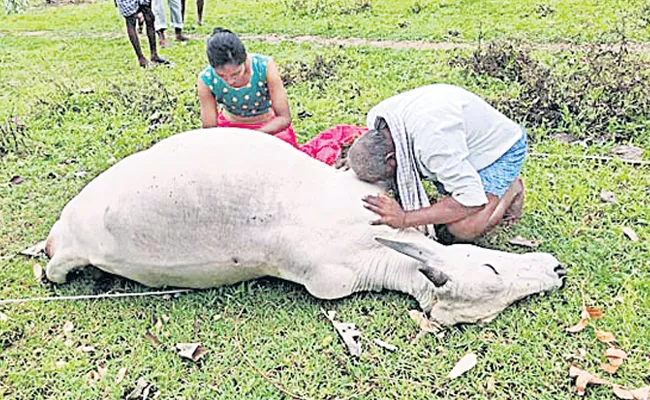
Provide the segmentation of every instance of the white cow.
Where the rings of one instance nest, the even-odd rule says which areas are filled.
[[[372,226],[368,222],[376,217],[362,206],[361,197],[378,192],[378,187],[362,182],[351,172],[340,172],[309,157],[270,135],[242,129],[218,128],[187,132],[164,140],[149,149],[125,158],[92,181],[67,204],[47,238],[47,253],[51,258],[46,270],[49,280],[62,283],[70,270],[88,265],[155,287],[166,286],[207,288],[268,276],[284,279],[302,284],[316,297],[326,299],[340,298],[361,291],[395,290],[412,295],[434,320],[443,324],[488,320],[513,302],[528,295],[561,287],[564,272],[556,258],[547,253],[514,254],[467,245],[442,246],[414,229],[401,231],[385,226]]]

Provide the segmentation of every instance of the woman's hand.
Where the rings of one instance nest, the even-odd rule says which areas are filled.
[[[214,96],[210,89],[205,84],[199,76],[197,84],[198,97],[200,105],[200,111],[202,126],[204,128],[210,128],[217,127],[217,104]]]
[[[371,225],[379,225],[383,224],[398,229],[403,229],[407,227],[406,220],[406,213],[397,201],[387,195],[382,193],[377,196],[369,195],[363,198],[364,207],[369,210],[379,215],[381,218],[377,220],[371,221]]]
[[[288,101],[285,89],[276,64],[271,58],[267,65],[267,84],[269,91],[270,98],[275,116],[273,119],[259,129],[261,131],[266,133],[275,134],[287,128],[291,122],[291,115]]]

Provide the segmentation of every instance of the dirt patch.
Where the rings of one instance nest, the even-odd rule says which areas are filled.
[[[240,36],[242,40],[259,41],[275,44],[283,42],[302,43],[311,43],[324,46],[363,47],[370,47],[400,49],[429,50],[439,50],[476,49],[477,43],[473,42],[441,42],[410,40],[378,40],[358,38],[330,38],[308,35],[295,36],[242,34]],[[539,50],[553,52],[584,52],[595,47],[605,51],[613,51],[617,49],[617,44],[586,44],[552,43],[547,44],[533,43],[521,44],[528,50]],[[52,38],[78,37],[83,38],[124,38],[125,34],[118,32],[94,33],[69,32],[71,33],[42,31],[4,32],[0,30],[0,35],[6,35],[36,37],[45,36]],[[650,53],[650,44],[640,43],[627,43],[627,52]],[[208,35],[188,34],[191,39],[204,41]]]
[[[307,63],[302,61],[283,64],[281,74],[284,85],[287,87],[305,82],[309,82],[311,86],[323,91],[328,82],[336,76],[336,72],[337,66],[342,62],[341,57],[326,59],[321,55],[317,55],[312,63]]]

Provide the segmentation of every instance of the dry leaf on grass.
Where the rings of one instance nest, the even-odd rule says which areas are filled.
[[[509,239],[508,242],[510,244],[527,248],[534,248],[538,247],[541,243],[541,241],[537,240],[532,240],[526,239],[521,236],[516,236],[516,237]]]
[[[67,364],[67,362],[60,360],[55,362],[55,366],[57,369],[61,369],[65,367]]]
[[[596,308],[592,307],[583,306],[581,313],[581,318],[579,322],[575,325],[566,329],[566,331],[573,333],[579,332],[585,329],[588,325],[588,321],[591,319],[597,319],[602,317],[604,313],[600,310]]]
[[[128,370],[128,368],[126,367],[122,367],[118,372],[115,379],[115,384],[118,384],[122,382],[125,377]]]
[[[67,320],[64,324],[63,328],[63,332],[65,336],[69,336],[69,335],[74,329],[74,325],[72,322],[68,321]]]
[[[144,337],[151,341],[152,344],[157,347],[157,346],[161,344],[161,342],[158,338],[148,331],[147,330],[144,336]]]
[[[628,227],[624,227],[622,231],[623,231],[624,235],[633,242],[637,242],[639,240],[637,234],[632,229]]]
[[[92,385],[96,382],[100,382],[103,379],[107,372],[107,369],[105,361],[100,361],[97,366],[97,370],[93,370],[88,373],[87,378],[87,382]]]
[[[623,350],[611,347],[605,351],[605,356],[609,361],[609,363],[601,363],[600,365],[602,369],[611,374],[615,373],[623,363],[627,356]]]
[[[588,319],[581,319],[577,324],[568,328],[566,328],[566,331],[572,333],[576,333],[581,331],[585,329],[588,325]]]
[[[616,338],[614,334],[610,332],[604,331],[599,329],[595,329],[596,338],[601,342],[604,343],[610,343],[616,341]]]
[[[141,377],[136,381],[136,386],[130,394],[126,396],[127,400],[143,399],[147,399],[151,386],[151,384]]]
[[[45,248],[46,240],[44,240],[26,249],[22,250],[19,254],[35,258],[42,256],[40,255],[45,255]]]
[[[591,374],[590,373],[579,368],[572,364],[571,363],[569,370],[569,376],[577,378],[575,384],[578,395],[583,396],[585,392],[588,385],[611,385],[608,381]]]
[[[155,330],[158,331],[162,330],[163,325],[162,320],[163,319],[156,319],[156,321],[154,325]]]
[[[14,176],[10,179],[9,184],[16,185],[20,184],[23,182],[23,178],[19,176]]]
[[[203,347],[200,343],[180,343],[176,344],[176,348],[180,357],[188,359],[194,362],[196,362],[204,356],[208,351],[208,350]]]
[[[378,338],[376,338],[372,341],[376,344],[380,347],[381,347],[389,351],[393,352],[397,350],[397,347],[388,343],[387,343],[382,340]]]
[[[613,385],[613,391],[616,396],[620,399],[633,400],[650,400],[650,386],[647,386],[640,388],[632,390],[627,389],[619,385]]]
[[[583,309],[583,316],[587,315],[592,319],[596,319],[601,318],[604,314],[604,312],[598,309],[593,307],[589,307],[585,306]]]
[[[349,323],[338,322],[334,320],[336,313],[335,311],[328,311],[327,313],[321,309],[321,310],[332,324],[339,335],[344,342],[350,354],[354,356],[359,357],[361,353],[361,347],[359,339],[361,336],[361,332],[356,328],[355,324]]]
[[[77,350],[86,353],[90,353],[95,351],[96,350],[93,346],[87,345],[82,345],[77,348]]]
[[[610,152],[612,155],[620,157],[627,160],[640,161],[642,157],[644,151],[642,148],[630,145],[618,145],[613,148]]]
[[[435,334],[441,331],[441,327],[434,322],[428,319],[424,313],[417,310],[409,310],[408,313],[412,320],[413,320],[417,323],[421,330],[420,334],[417,336],[422,336],[422,334],[431,333]]]
[[[36,263],[34,263],[33,266],[33,272],[35,280],[40,283],[42,281],[43,277],[43,269],[40,264]]]
[[[476,365],[477,361],[477,356],[473,353],[468,353],[459,360],[454,367],[450,372],[447,377],[449,379],[454,379],[460,376],[471,369]]]
[[[0,313],[0,320],[1,322],[5,322],[9,320],[9,317],[5,314],[1,312]]]
[[[614,203],[616,202],[615,195],[614,193],[607,191],[601,191],[600,194],[600,198],[602,202]]]
[[[161,317],[161,319],[166,323],[168,323],[170,319],[170,317],[168,315],[164,314]]]
[[[555,140],[567,143],[573,143],[579,140],[578,138],[570,134],[566,133],[557,133],[551,136],[551,138]]]
[[[486,389],[488,393],[492,393],[495,392],[496,382],[494,377],[489,377],[487,382]]]

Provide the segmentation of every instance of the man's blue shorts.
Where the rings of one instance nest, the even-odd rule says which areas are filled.
[[[528,142],[526,130],[522,127],[522,136],[510,149],[494,162],[486,167],[478,171],[478,173],[481,179],[485,192],[495,195],[501,198],[505,193],[515,178],[519,176],[527,153]],[[436,186],[438,190],[441,194],[449,194],[444,190],[442,185],[438,182]]]

